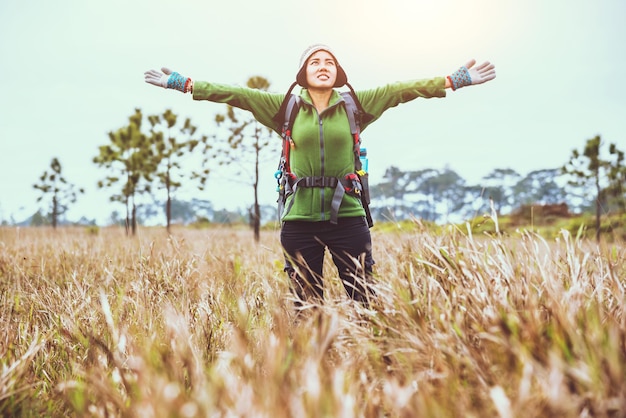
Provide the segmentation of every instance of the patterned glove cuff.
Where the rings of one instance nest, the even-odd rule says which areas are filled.
[[[452,86],[452,89],[455,90],[459,88],[471,85],[472,81],[469,72],[467,68],[463,66],[458,69],[458,70],[448,77]]]
[[[188,84],[190,79],[182,76],[177,72],[173,72],[168,78],[167,83],[167,89],[174,89],[180,91],[184,93],[186,92],[186,87]]]

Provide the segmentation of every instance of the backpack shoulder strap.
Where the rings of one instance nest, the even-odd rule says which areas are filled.
[[[297,82],[294,82],[289,89],[285,95],[280,107],[278,111],[273,118],[273,120],[276,124],[276,131],[282,135],[285,123],[289,122],[290,118],[295,115],[292,106],[294,106],[293,101],[295,100],[296,104],[295,106],[299,106],[299,102],[300,100],[299,96],[295,95],[291,93],[293,89],[297,84]]]
[[[279,193],[278,204],[278,209],[279,219],[282,218],[283,211],[285,210],[285,203],[287,195],[293,192],[291,182],[292,175],[289,161],[290,149],[294,144],[291,136],[291,132],[295,118],[299,109],[301,101],[300,97],[290,92],[296,84],[294,82],[285,96],[279,110],[273,119],[276,124],[276,130],[281,136],[283,145],[278,167],[274,176],[277,181],[277,192]]]
[[[298,112],[301,102],[301,97],[294,94],[290,94],[288,98],[286,98],[287,102],[284,112],[284,119],[282,129],[283,127],[283,133],[287,133],[290,138],[291,136],[291,132],[295,118]]]
[[[285,103],[282,123],[280,126],[280,133],[283,140],[283,145],[282,158],[284,163],[284,167],[288,172],[290,171],[289,154],[290,148],[295,145],[291,133],[294,121],[299,110],[301,100],[299,96],[290,93],[284,100]]]
[[[351,131],[354,141],[354,152],[355,170],[362,185],[361,199],[366,215],[367,222],[370,229],[373,225],[373,221],[369,207],[370,200],[368,178],[368,173],[363,170],[360,158],[361,140],[360,135],[361,127],[361,123],[372,116],[364,112],[354,90],[350,87],[350,91],[341,93],[344,100],[346,112],[348,117]]]
[[[342,92],[341,95],[344,101],[346,111],[349,121],[352,135],[360,135],[360,112],[359,105],[356,104],[358,100],[352,91],[348,92]]]

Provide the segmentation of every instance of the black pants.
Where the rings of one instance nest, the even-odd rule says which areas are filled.
[[[371,239],[370,230],[364,217],[339,218],[337,224],[332,224],[328,221],[319,222],[291,221],[284,222],[281,231],[281,243],[284,249],[286,262],[285,270],[290,276],[293,289],[300,300],[310,300],[319,302],[323,300],[323,265],[325,248],[328,248],[347,293],[351,298],[367,305],[368,295],[372,295],[367,285],[371,281],[373,261],[371,251]]]

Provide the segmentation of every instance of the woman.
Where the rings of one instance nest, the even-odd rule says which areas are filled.
[[[445,97],[447,88],[455,90],[462,87],[484,83],[495,78],[495,67],[488,62],[475,67],[475,60],[471,61],[449,76],[395,83],[369,90],[355,92],[349,84],[345,72],[328,46],[317,44],[306,49],[301,57],[296,82],[303,87],[300,93],[301,104],[291,130],[290,169],[297,178],[344,178],[355,171],[352,134],[342,97],[336,89],[346,85],[353,91],[368,118],[361,123],[361,131],[378,118],[388,109],[416,98]],[[308,187],[299,187],[288,199],[282,218],[281,239],[286,261],[285,271],[289,274],[294,291],[299,301],[320,302],[323,298],[322,272],[325,249],[328,248],[348,295],[353,299],[366,304],[372,292],[368,290],[373,268],[371,237],[363,206],[358,197],[348,193],[343,194],[339,208],[332,214],[334,189],[327,184],[314,184]],[[260,123],[280,133],[281,126],[276,126],[275,119],[286,95],[252,89],[193,80],[162,67],[162,72],[152,70],[145,72],[145,81],[151,84],[192,94],[194,100],[207,100],[231,105],[251,112]]]

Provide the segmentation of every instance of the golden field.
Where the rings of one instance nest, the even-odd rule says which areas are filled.
[[[410,230],[373,231],[377,296],[368,309],[347,300],[329,259],[326,267],[327,301],[295,315],[282,262],[277,231],[262,231],[261,242],[256,245],[249,230],[177,228],[169,237],[164,229],[140,228],[137,238],[126,237],[122,228],[108,228],[97,231],[75,228],[0,228],[0,414],[4,416],[99,417],[620,417],[626,416],[626,247],[623,243],[599,244],[562,233],[554,240],[521,230],[504,237],[475,236],[451,226],[436,234],[416,225]]]

